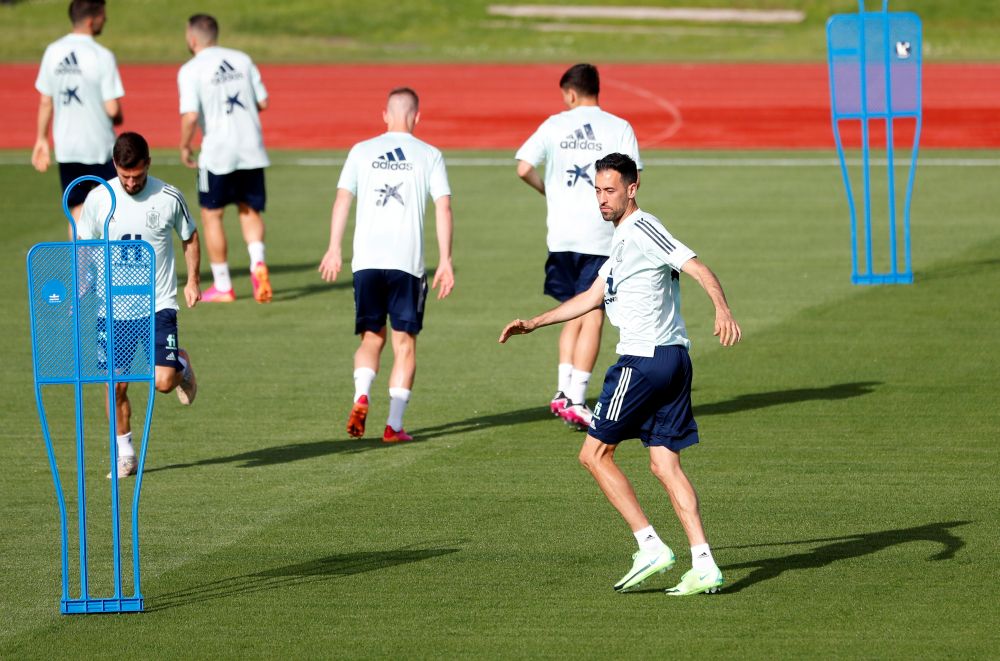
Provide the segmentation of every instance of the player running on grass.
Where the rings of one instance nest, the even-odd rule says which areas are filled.
[[[116,198],[115,213],[109,225],[110,240],[144,240],[153,247],[156,260],[155,287],[155,387],[159,392],[168,393],[176,389],[181,404],[190,405],[196,396],[197,386],[195,375],[187,352],[178,346],[175,257],[172,233],[176,233],[182,242],[187,271],[184,295],[188,307],[193,307],[200,299],[200,250],[197,230],[180,190],[148,174],[151,161],[147,141],[137,133],[127,132],[120,135],[114,144],[113,159],[118,177],[109,181]],[[117,476],[121,478],[136,474],[137,463],[131,437],[131,406],[127,393],[128,383],[118,383],[116,389],[116,420],[118,456]],[[102,186],[90,192],[84,203],[78,233],[79,239],[102,239],[111,199]],[[127,311],[119,312],[116,308],[113,319],[118,337],[142,334],[130,332],[131,327],[148,327],[148,315],[137,319]],[[130,364],[136,348],[116,342],[116,364]],[[99,333],[104,331],[105,323],[103,319],[98,323]]]
[[[566,71],[560,81],[563,100],[569,110],[549,117],[516,153],[518,176],[546,197],[549,254],[545,266],[544,292],[562,303],[588,289],[610,252],[612,228],[600,218],[593,193],[594,162],[606,154],[620,152],[630,156],[642,170],[635,134],[628,122],[601,109],[598,104],[600,88],[598,70],[590,64],[577,64]],[[599,350],[604,312],[594,310],[565,324],[560,335],[557,391],[550,403],[550,410],[581,430],[589,426],[592,414],[586,403],[586,391]],[[535,168],[543,162],[546,168],[544,182]]]
[[[422,327],[427,286],[423,256],[423,220],[427,196],[434,200],[439,261],[431,287],[438,288],[438,300],[447,297],[455,284],[451,259],[452,217],[448,179],[441,151],[412,135],[420,116],[418,96],[410,87],[391,90],[383,116],[388,132],[353,146],[343,167],[332,212],[329,248],[318,268],[324,280],[334,281],[342,267],[341,245],[353,199],[358,198],[354,236],[352,265],[356,315],[355,331],[362,339],[354,357],[354,402],[346,429],[352,437],[364,436],[371,386],[379,367],[380,355],[385,345],[387,315],[392,325],[393,368],[389,380],[389,414],[382,441],[388,442],[408,441],[413,439],[403,430],[403,416],[409,400],[416,370],[416,337]]]
[[[264,171],[269,162],[263,143],[259,112],[267,108],[268,96],[257,67],[246,53],[217,45],[219,27],[215,17],[198,13],[189,19],[186,34],[187,45],[194,57],[181,67],[178,75],[181,121],[180,158],[186,166],[198,169],[198,187],[202,221],[214,284],[204,292],[204,302],[231,302],[235,300],[227,258],[227,244],[223,221],[225,206],[237,204],[242,233],[250,256],[250,272],[254,298],[260,303],[271,302],[272,289],[265,260],[265,226],[261,214],[267,205]],[[199,125],[204,136],[197,162],[193,159],[191,143]]]
[[[643,511],[629,481],[613,459],[618,442],[637,437],[649,448],[652,471],[665,488],[691,545],[692,567],[667,594],[684,595],[716,591],[724,579],[713,558],[703,528],[696,492],[681,467],[679,451],[699,441],[690,399],[692,371],[688,352],[689,342],[680,312],[679,273],[689,273],[710,296],[716,311],[714,331],[723,346],[732,346],[741,339],[741,329],[732,316],[719,280],[687,247],[672,236],[655,217],[639,209],[637,202],[638,174],[635,162],[626,155],[612,154],[596,162],[595,184],[601,216],[614,227],[612,252],[589,289],[557,307],[529,320],[516,319],[504,328],[498,341],[545,326],[577,318],[604,305],[611,323],[620,329],[619,361],[609,369],[579,459],[594,477],[602,491],[630,526],[639,545],[632,568],[613,586],[616,591],[628,591],[653,575],[673,567],[675,554],[658,536]]]

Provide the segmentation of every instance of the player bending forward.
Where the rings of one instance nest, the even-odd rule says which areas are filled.
[[[611,254],[589,290],[530,320],[516,319],[504,328],[499,339],[502,344],[513,335],[529,333],[537,328],[574,319],[604,305],[611,323],[620,329],[619,361],[609,369],[579,459],[594,477],[602,491],[631,527],[639,546],[632,568],[613,586],[619,592],[634,588],[653,575],[673,567],[676,555],[659,537],[642,510],[630,482],[613,460],[618,442],[637,437],[649,448],[652,471],[666,489],[690,543],[693,566],[667,594],[680,596],[717,591],[724,579],[712,556],[702,525],[696,492],[681,467],[679,451],[699,441],[690,399],[692,371],[685,326],[680,314],[679,273],[692,275],[708,294],[717,310],[714,331],[723,346],[732,346],[741,339],[741,329],[732,316],[719,280],[690,250],[671,235],[656,218],[638,208],[636,198],[638,174],[634,160],[617,152],[597,161],[595,185],[601,216],[615,226]]]
[[[187,307],[193,307],[200,299],[200,250],[197,230],[180,190],[148,174],[151,161],[147,141],[138,133],[126,132],[118,137],[113,146],[113,161],[118,177],[109,181],[116,198],[115,212],[109,227],[109,240],[144,240],[152,246],[156,260],[155,287],[155,387],[159,392],[168,393],[175,389],[182,404],[191,405],[197,392],[196,378],[187,352],[178,346],[175,259],[172,232],[176,233],[182,242],[187,271],[187,281],[184,291]],[[137,463],[131,437],[131,406],[127,393],[128,383],[118,383],[116,389],[116,420],[118,457],[117,474],[121,478],[136,474]],[[111,200],[102,186],[91,191],[84,203],[79,230],[79,239],[102,239]],[[148,316],[136,320],[116,310],[114,321],[120,337],[128,336],[130,327],[148,327]],[[137,346],[124,346],[116,342],[116,364],[129,364]],[[102,319],[98,327],[105,328]]]

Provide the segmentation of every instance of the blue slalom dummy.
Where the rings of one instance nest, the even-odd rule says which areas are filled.
[[[61,614],[141,612],[145,605],[141,591],[138,533],[138,506],[155,392],[154,343],[155,291],[155,257],[152,246],[144,241],[114,241],[107,239],[115,207],[115,195],[107,181],[86,175],[73,181],[63,195],[63,209],[72,227],[72,241],[33,245],[27,256],[28,288],[36,401],[59,508],[61,541],[62,581]],[[106,384],[110,411],[114,412],[117,383],[147,383],[149,390],[131,509],[132,594],[123,592],[120,527],[117,434],[115,414],[109,419],[110,511],[112,540],[113,596],[92,597],[88,573],[90,566],[88,535],[87,485],[93,489],[98,478],[103,489],[104,469],[88,470],[85,448],[83,387],[89,384]],[[74,393],[76,502],[78,539],[71,541],[67,518],[67,506],[43,395],[43,387],[71,385]],[[104,222],[104,240],[80,240],[68,204],[69,190],[87,180],[103,185],[111,196],[111,208]],[[70,594],[70,542],[78,548],[79,593]]]
[[[852,261],[852,283],[857,284],[907,284],[913,281],[910,235],[910,213],[922,119],[922,24],[917,14],[888,12],[888,0],[883,0],[881,12],[866,12],[864,0],[859,0],[859,13],[832,15],[827,24],[828,58],[833,131],[846,190],[851,219]],[[897,198],[894,124],[898,119],[914,123],[914,134],[906,180],[904,210],[900,229],[897,211]],[[862,200],[862,224],[859,232],[858,201],[852,186],[841,130],[851,122],[859,123],[861,136]],[[872,149],[880,146],[872,144],[872,124],[884,123],[885,136],[886,202],[876,204],[877,212],[873,215]],[[887,222],[888,242],[873,246],[873,224],[877,225]],[[879,256],[878,265],[889,267],[879,271],[872,251],[887,248],[888,254]],[[897,252],[900,234],[904,245],[902,259]],[[887,218],[874,218],[884,209]],[[874,188],[880,188],[880,177]]]

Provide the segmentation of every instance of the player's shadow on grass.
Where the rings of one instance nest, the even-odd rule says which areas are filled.
[[[945,279],[977,275],[1000,268],[1000,259],[981,259],[957,263],[925,271],[916,271],[914,276],[916,280],[923,281]]]
[[[280,279],[281,275],[296,273],[306,271],[317,271],[319,261],[294,264],[275,264],[267,266],[271,276],[280,276],[278,281],[271,281],[274,289],[272,302],[289,301],[334,290],[353,288],[349,267],[346,274],[342,271],[337,281],[330,283],[321,280],[318,272],[315,273],[315,282],[306,285],[292,286],[283,285]],[[232,274],[233,281],[249,280],[249,273],[242,269]],[[211,272],[202,272],[202,281],[211,281],[212,277]]]
[[[727,572],[750,569],[750,573],[733,583],[724,586],[722,594],[739,592],[761,582],[777,578],[787,571],[819,569],[839,561],[870,555],[894,546],[912,542],[927,542],[939,544],[943,547],[927,559],[931,561],[951,560],[965,545],[964,541],[951,530],[973,522],[960,520],[956,521],[932,523],[915,527],[828,538],[809,539],[771,544],[757,544],[723,547],[716,547],[715,551],[783,546],[809,545],[828,542],[810,550],[791,554],[757,559],[739,563],[722,565],[722,569]]]
[[[380,449],[390,449],[409,446],[444,436],[470,432],[491,427],[505,426],[552,419],[548,410],[539,406],[497,414],[473,417],[458,421],[430,427],[419,428],[412,431],[415,440],[402,444],[385,444],[376,436],[360,439],[328,440],[294,443],[252,450],[238,454],[205,459],[193,462],[173,464],[146,468],[144,474],[167,470],[236,463],[242,468],[256,468],[344,453],[357,453]]]
[[[534,406],[532,407],[496,414],[477,416],[433,426],[416,429],[411,433],[422,440],[428,440],[458,434],[468,433],[488,428],[502,427],[553,419],[553,416],[547,407]]]
[[[234,463],[239,463],[241,468],[256,468],[343,453],[351,454],[379,449],[397,447],[396,444],[383,443],[379,437],[372,438],[316,441],[294,443],[257,449],[233,455],[205,459],[194,462],[165,465],[146,469],[145,473],[174,469]],[[407,446],[421,442],[426,439],[417,438],[400,446]]]
[[[868,394],[874,391],[876,386],[883,385],[880,381],[865,381],[839,384],[818,388],[793,389],[741,395],[732,399],[708,404],[700,404],[693,407],[695,417],[733,413],[779,405],[821,400],[831,401],[851,398]]]
[[[427,560],[458,552],[461,541],[452,541],[445,545],[420,548],[410,546],[388,551],[371,551],[337,554],[239,576],[230,577],[163,594],[153,596],[146,611],[158,611],[196,603],[330,580]]]
[[[313,295],[320,294],[334,290],[354,288],[351,280],[341,277],[335,282],[331,283],[323,281],[312,284],[304,285],[296,287],[284,287],[277,283],[272,282],[274,289],[272,298],[272,302],[278,302],[289,301]]]

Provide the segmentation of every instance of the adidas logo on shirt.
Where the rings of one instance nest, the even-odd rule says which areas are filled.
[[[224,60],[223,59],[213,76],[213,84],[221,84],[226,82],[240,80],[244,78],[243,74],[235,69],[228,61]]]
[[[57,66],[55,71],[56,75],[75,74],[80,74],[81,71],[75,52],[71,51]]]
[[[560,142],[560,147],[564,149],[575,149],[599,151],[603,149],[602,143],[595,141],[597,140],[593,130],[591,124],[587,123],[566,136],[564,140]]]
[[[413,164],[407,161],[402,148],[398,147],[389,151],[372,161],[371,168],[376,169],[391,170],[393,171],[404,170],[408,171],[413,169]]]

